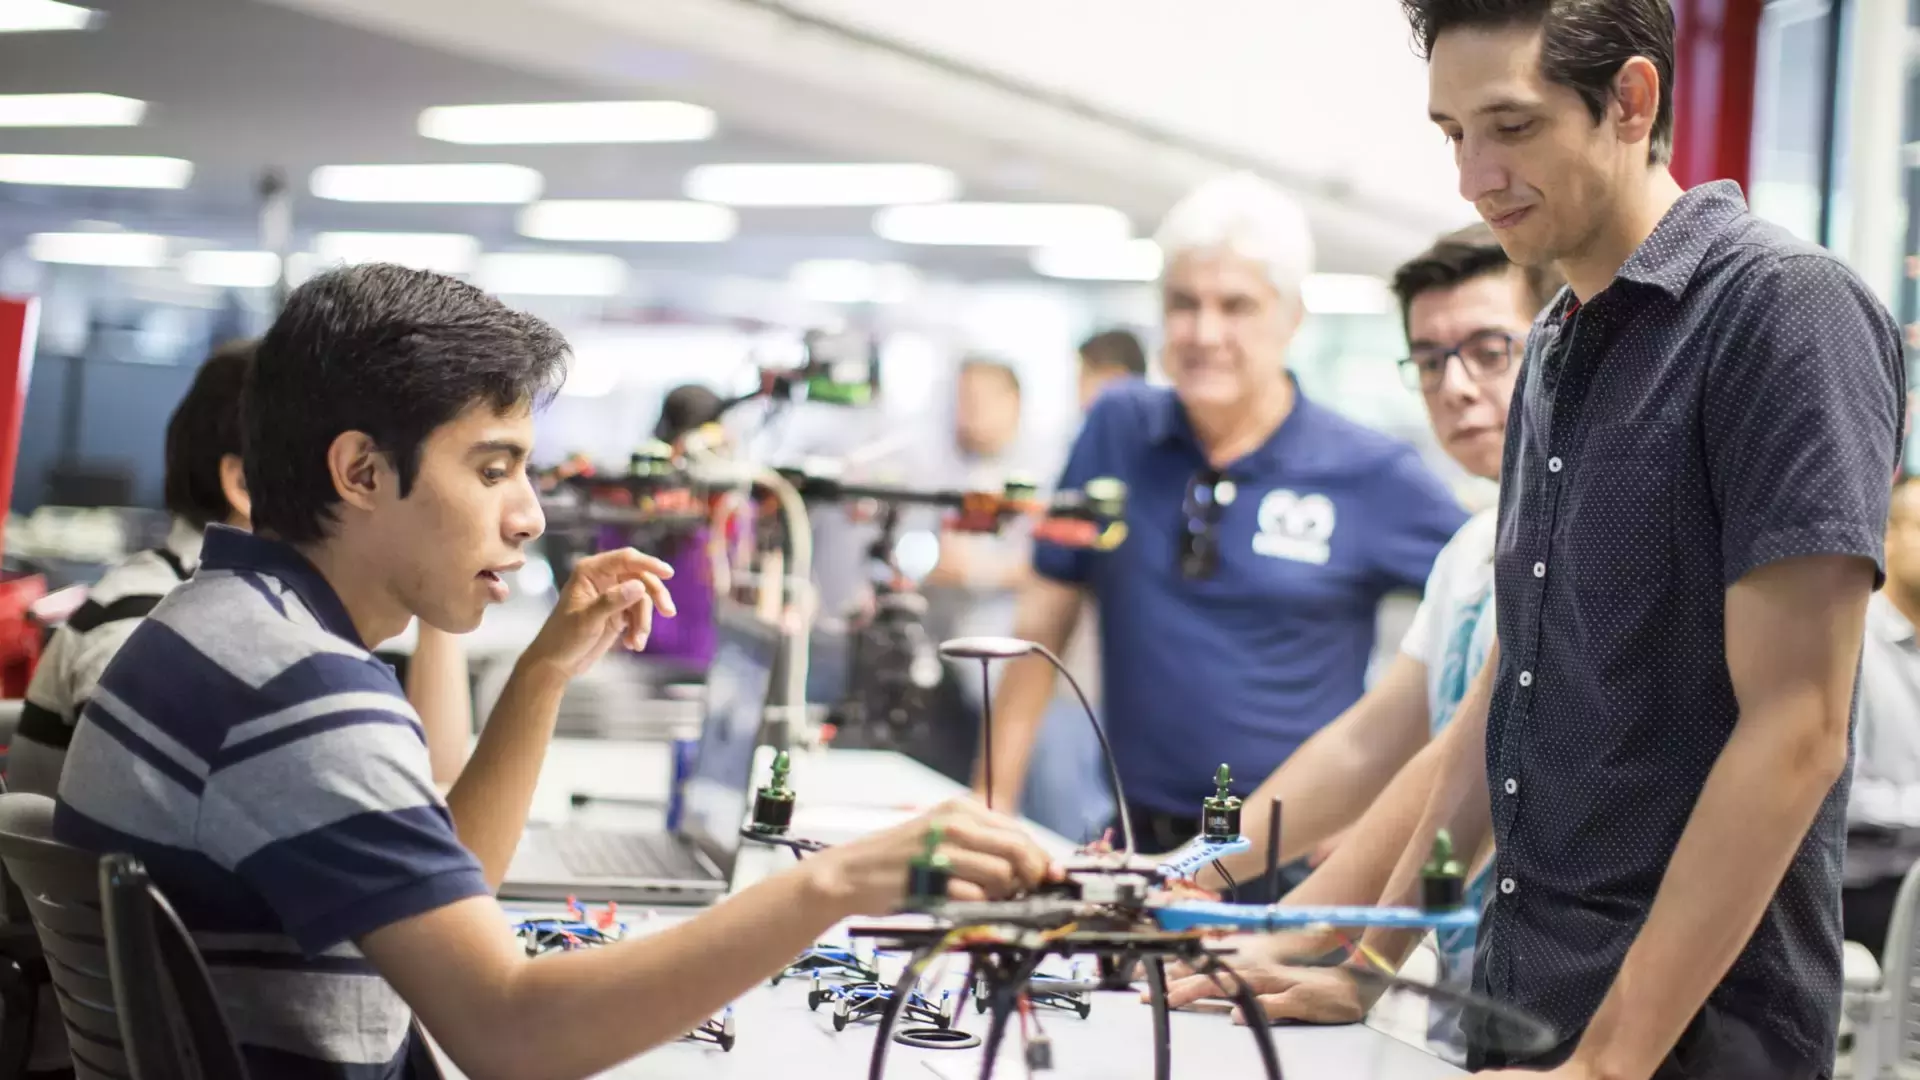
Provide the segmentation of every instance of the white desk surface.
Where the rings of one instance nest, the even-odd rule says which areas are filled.
[[[835,1033],[828,1006],[815,1013],[806,1008],[807,980],[796,979],[754,988],[734,1006],[738,1043],[731,1053],[707,1043],[681,1042],[665,1046],[603,1074],[607,1078],[747,1077],[798,1080],[858,1080],[866,1075],[874,1037],[871,1021]],[[961,792],[953,782],[897,753],[843,750],[795,757],[792,783],[799,796],[795,832],[831,841],[878,828]],[[663,796],[669,773],[665,745],[557,739],[551,747],[531,811],[535,820],[636,819],[658,813],[612,807],[576,812],[568,801],[573,792],[637,799]],[[1464,1075],[1440,1059],[1364,1025],[1273,1028],[1284,1075],[1291,1080],[1427,1080]],[[1054,1046],[1053,1080],[1151,1078],[1151,1012],[1131,994],[1098,995],[1086,1020],[1066,1013],[1041,1014]],[[1263,1074],[1251,1034],[1223,1016],[1181,1013],[1171,1018],[1174,1078],[1257,1077]],[[889,1053],[888,1076],[959,1080],[979,1075],[981,1051],[926,1051],[894,1044]],[[790,862],[785,852],[744,850],[736,887]],[[1025,1075],[1017,1030],[1009,1033],[995,1075],[1011,1080]],[[985,1020],[968,1005],[958,1026],[984,1036]],[[648,926],[661,928],[691,915],[685,910],[663,910]],[[1042,845],[1061,853],[1072,849],[1064,839],[1040,832]],[[513,903],[512,911],[542,911],[542,906]],[[461,1074],[442,1061],[450,1080]],[[959,988],[957,973],[943,983]],[[765,750],[755,773],[764,774]]]

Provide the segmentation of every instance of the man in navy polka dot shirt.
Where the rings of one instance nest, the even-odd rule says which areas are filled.
[[[1523,1061],[1489,1024],[1467,1032],[1475,1065],[1550,1068],[1558,1078],[1828,1078],[1833,1067],[1840,981],[1840,875],[1854,694],[1868,597],[1882,582],[1882,535],[1902,423],[1905,381],[1897,331],[1886,311],[1839,260],[1751,216],[1732,182],[1682,190],[1667,168],[1673,134],[1674,22],[1667,0],[1401,0],[1430,66],[1429,113],[1455,149],[1462,189],[1518,264],[1556,266],[1570,285],[1534,325],[1509,420],[1496,542],[1497,645],[1439,745],[1447,759],[1388,898],[1405,901],[1434,830],[1445,824],[1468,852],[1495,843],[1494,890],[1476,956],[1475,989],[1549,1022],[1559,1045]],[[1406,935],[1374,935],[1381,947],[1404,952]]]

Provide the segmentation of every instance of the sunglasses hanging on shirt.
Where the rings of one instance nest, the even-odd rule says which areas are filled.
[[[1219,562],[1218,531],[1224,508],[1232,503],[1236,494],[1235,484],[1220,470],[1209,467],[1201,469],[1189,482],[1183,500],[1184,528],[1180,539],[1179,569],[1183,578],[1190,581],[1206,580],[1216,572]]]

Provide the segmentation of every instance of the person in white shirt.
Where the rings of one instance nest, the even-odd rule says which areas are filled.
[[[1885,542],[1886,586],[1869,600],[1862,654],[1854,772],[1848,807],[1848,842],[1843,872],[1842,917],[1844,936],[1881,956],[1901,879],[1920,856],[1920,645],[1915,628],[1920,622],[1920,478],[1903,474],[1892,495]]]
[[[1400,652],[1364,697],[1300,747],[1246,800],[1242,831],[1254,841],[1250,852],[1221,861],[1238,881],[1258,875],[1264,860],[1269,804],[1282,800],[1281,862],[1309,855],[1320,865],[1283,903],[1372,903],[1380,894],[1425,803],[1429,785],[1414,757],[1446,726],[1486,658],[1495,633],[1492,593],[1496,511],[1488,508],[1468,521],[1439,554]],[[1451,234],[1399,269],[1393,282],[1406,324],[1410,355],[1400,363],[1409,386],[1422,394],[1436,439],[1451,457],[1476,477],[1499,477],[1508,411],[1529,326],[1560,286],[1544,272],[1512,265],[1489,228],[1477,225]],[[1331,1022],[1360,1020],[1357,1004],[1320,992],[1319,984],[1274,967],[1241,966],[1271,1018]],[[1471,976],[1474,936],[1469,930],[1439,941],[1443,978],[1464,989]],[[1430,1038],[1435,1049],[1459,1060],[1464,1054],[1456,1016],[1437,1008],[1431,1015]],[[1170,987],[1175,1005],[1222,994],[1210,978],[1188,975]],[[1298,940],[1257,938],[1249,947],[1277,962]],[[1481,895],[1476,874],[1472,897]]]

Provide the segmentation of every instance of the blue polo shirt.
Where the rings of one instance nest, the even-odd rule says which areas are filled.
[[[1178,568],[1188,486],[1208,466],[1183,409],[1170,389],[1137,383],[1112,387],[1091,409],[1062,476],[1061,489],[1077,489],[1093,478],[1111,475],[1127,483],[1127,539],[1115,551],[1101,553],[1036,543],[1034,568],[1046,578],[1090,588],[1098,603],[1102,641],[1105,722],[1131,804],[1170,815],[1198,811],[1220,762],[1228,763],[1243,796],[1310,736],[1359,698],[1374,644],[1378,603],[1390,591],[1422,588],[1438,553],[1468,517],[1410,446],[1347,420],[1298,394],[1292,412],[1264,445],[1222,470],[1237,492],[1217,523],[1219,566],[1207,580],[1188,581]]]

